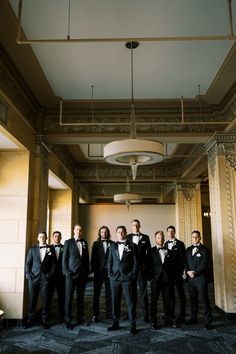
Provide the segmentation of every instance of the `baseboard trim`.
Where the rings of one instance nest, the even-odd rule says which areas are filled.
[[[227,320],[235,320],[236,318],[236,313],[228,313],[223,310],[216,305],[215,304],[215,308],[220,314],[224,315]]]

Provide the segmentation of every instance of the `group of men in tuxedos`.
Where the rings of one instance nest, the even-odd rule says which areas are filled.
[[[103,284],[105,284],[106,317],[114,319],[107,331],[114,331],[120,328],[121,304],[122,293],[126,300],[131,334],[136,334],[136,311],[138,292],[143,315],[143,320],[147,323],[151,321],[151,328],[155,330],[159,328],[157,304],[161,292],[163,300],[165,324],[178,327],[185,321],[186,311],[186,300],[183,279],[183,272],[186,272],[188,280],[191,309],[191,316],[187,323],[192,324],[196,323],[198,319],[198,295],[202,298],[205,308],[205,328],[212,329],[212,316],[208,293],[208,286],[206,278],[206,273],[209,263],[209,250],[201,244],[201,236],[199,231],[192,231],[192,237],[193,245],[185,249],[184,243],[176,238],[174,225],[167,228],[168,240],[164,241],[164,232],[160,230],[155,233],[155,246],[151,247],[149,236],[140,232],[140,221],[136,219],[131,222],[132,233],[127,235],[126,227],[122,225],[116,228],[117,242],[111,241],[109,228],[105,226],[100,227],[97,240],[92,244],[91,265],[91,270],[94,274],[93,322],[100,322],[100,295]],[[26,260],[26,275],[29,287],[29,310],[25,328],[30,327],[35,314],[37,299],[40,292],[42,305],[41,313],[43,328],[49,328],[48,320],[50,307],[54,290],[57,289],[60,320],[65,320],[65,324],[68,329],[73,329],[72,316],[72,302],[75,289],[77,294],[77,312],[78,324],[87,326],[84,316],[84,300],[86,281],[90,271],[88,246],[86,240],[82,238],[83,227],[77,223],[74,227],[74,234],[72,238],[65,241],[64,247],[61,243],[61,233],[56,230],[53,234],[53,244],[49,246],[46,242],[47,238],[46,232],[39,232],[38,237],[38,245],[31,247]],[[175,312],[175,292],[179,298],[180,310],[177,316]],[[147,284],[149,280],[151,284],[151,297],[149,306]]]

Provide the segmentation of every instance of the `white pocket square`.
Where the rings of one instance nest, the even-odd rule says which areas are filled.
[[[198,257],[201,257],[201,254],[199,253],[198,252],[196,256]]]

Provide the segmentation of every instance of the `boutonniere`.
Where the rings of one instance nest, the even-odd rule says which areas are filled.
[[[62,253],[63,251],[63,247],[60,247],[59,253]]]
[[[85,248],[86,248],[86,245],[84,241],[82,241],[82,247]]]
[[[48,248],[46,250],[47,255],[51,255],[51,250],[52,249]]]
[[[177,243],[175,239],[173,242],[173,247],[176,246]]]
[[[140,235],[139,240],[140,242],[142,239],[142,235]],[[145,242],[144,240],[143,242]]]
[[[131,250],[129,246],[130,245],[125,245],[124,248],[125,253],[126,252],[130,252]]]
[[[111,245],[109,241],[107,244],[107,248],[110,248]]]
[[[165,249],[163,250],[165,257],[168,257],[169,256],[168,251],[169,250]]]

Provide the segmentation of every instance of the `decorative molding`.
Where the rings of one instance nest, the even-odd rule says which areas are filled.
[[[182,193],[184,197],[187,201],[190,201],[193,197],[194,196],[197,185],[192,183],[178,183],[177,186],[177,190],[182,191]]]
[[[236,143],[226,143],[228,144],[224,144],[224,147],[226,159],[226,163],[232,168],[236,171]]]
[[[80,164],[75,170],[75,176],[81,181],[94,181],[111,179],[118,180],[125,180],[128,174],[130,176],[130,169],[129,167],[109,165],[105,164]],[[159,167],[142,166],[138,168],[137,179],[149,181],[153,181],[156,178],[164,178],[162,177],[170,178],[178,176],[180,177],[180,172],[181,172],[180,168],[176,166],[168,167],[159,164]]]
[[[44,160],[47,161],[48,158],[52,150],[52,145],[48,143],[43,135],[36,135],[36,154],[34,154],[38,157],[40,157]]]

